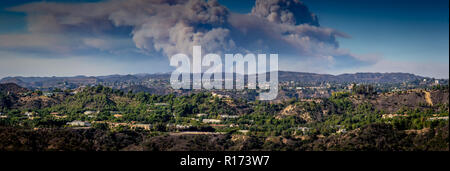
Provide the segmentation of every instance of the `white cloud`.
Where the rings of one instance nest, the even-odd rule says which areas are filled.
[[[112,0],[103,2],[67,4],[63,3],[33,3],[11,8],[10,10],[27,13],[30,34],[53,34],[67,38],[60,43],[52,42],[51,44],[75,51],[73,45],[68,42],[102,50],[109,48],[112,41],[90,37],[90,33],[103,35],[118,27],[132,27],[131,35],[136,47],[151,53],[162,53],[169,57],[177,53],[184,53],[191,54],[193,45],[202,45],[205,53],[246,52],[262,52],[267,51],[299,57],[316,57],[342,55],[338,48],[337,37],[346,37],[346,35],[332,29],[319,27],[317,17],[308,10],[306,6],[297,0],[291,1],[281,0],[257,1],[250,15],[244,15],[234,14],[215,0],[151,0],[147,1],[137,0]],[[360,60],[348,52],[349,60]],[[12,35],[8,39],[14,41],[18,35]],[[68,32],[69,35],[80,34],[72,37],[65,36]],[[272,18],[276,14],[278,18]],[[39,42],[45,42],[35,38]],[[20,48],[20,44],[15,44]]]

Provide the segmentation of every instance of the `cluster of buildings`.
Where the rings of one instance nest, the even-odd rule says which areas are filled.
[[[228,95],[221,94],[214,92],[211,93],[213,97],[224,98],[232,98]]]
[[[140,129],[149,130],[154,126],[151,124],[141,124],[133,122],[131,123],[120,123],[116,122],[102,121],[94,121],[91,123],[98,124],[104,124],[108,125],[109,128],[113,128],[124,127],[128,127],[132,129]]]
[[[428,121],[443,120],[448,120],[449,118],[449,116],[444,116],[440,117],[432,117],[428,119]]]
[[[61,114],[58,112],[53,112],[51,113],[50,114],[50,115],[57,119],[60,119],[67,118],[67,115]]]
[[[399,117],[406,117],[409,115],[405,114],[384,114],[383,116],[382,114],[382,119],[389,119]]]
[[[222,121],[223,120],[215,119],[203,119],[202,122],[208,124],[212,124],[221,123]]]

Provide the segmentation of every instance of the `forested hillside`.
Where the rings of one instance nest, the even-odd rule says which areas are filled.
[[[33,91],[10,85],[10,90],[21,90],[17,91],[1,91],[0,150],[89,150],[243,150],[387,150],[409,151],[414,150],[448,150],[448,118],[449,108],[448,101],[449,91],[448,86],[436,86],[425,89],[381,93],[376,91],[371,85],[357,85],[349,92],[334,92],[330,98],[302,99],[294,98],[278,102],[252,101],[205,92],[182,96],[126,92],[102,86],[98,86],[64,90],[56,90],[49,92]]]

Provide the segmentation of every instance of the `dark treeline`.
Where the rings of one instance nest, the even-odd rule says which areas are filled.
[[[230,134],[218,135],[152,135],[150,133],[135,131],[130,131],[110,132],[105,130],[97,129],[76,130],[70,129],[57,129],[35,130],[19,129],[0,127],[0,151],[225,151],[318,151],[430,151],[449,151],[449,129],[448,125],[438,128],[434,128],[427,132],[421,133],[406,133],[386,124],[370,124],[359,129],[345,134],[331,136],[324,138],[317,137],[307,140],[277,137],[270,140],[264,137],[235,135]]]

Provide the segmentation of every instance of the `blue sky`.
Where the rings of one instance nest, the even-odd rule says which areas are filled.
[[[411,60],[421,62],[432,61],[436,61],[448,63],[449,59],[449,53],[448,49],[449,45],[449,0],[443,0],[420,1],[410,0],[388,0],[366,1],[346,0],[338,1],[308,0],[304,2],[309,4],[310,9],[319,14],[322,25],[334,28],[346,32],[353,38],[341,40],[341,46],[350,48],[357,53],[362,53],[372,51],[381,53],[387,58],[395,60]]]
[[[334,74],[362,72],[408,72],[421,75],[442,78],[448,78],[449,62],[449,0],[418,1],[414,0],[331,0],[302,0],[309,9],[318,16],[321,27],[334,29],[346,34],[350,38],[338,38],[339,48],[347,50],[353,54],[375,56],[381,60],[371,66],[330,69],[322,72]],[[115,60],[117,61],[109,61],[111,66],[121,68],[113,71],[107,67],[98,71],[90,70],[78,73],[71,71],[58,73],[56,69],[43,72],[34,72],[45,67],[37,68],[33,71],[21,72],[21,70],[3,72],[0,77],[20,75],[28,76],[34,73],[41,73],[46,76],[51,75],[98,75],[153,72],[166,72],[170,70],[166,61],[161,61],[157,67],[144,68],[134,67],[136,62],[125,62],[127,66],[121,66],[125,61]],[[0,35],[28,33],[28,21],[25,13],[7,11],[8,8],[33,2],[29,0],[5,0],[0,3]],[[230,11],[243,14],[250,13],[255,0],[219,0],[219,3],[227,7]],[[96,58],[90,58],[90,63],[103,62],[107,59],[102,56],[112,56],[104,51],[91,51],[87,54],[77,54],[72,56],[100,56]],[[0,55],[19,55],[25,53],[17,49],[4,48],[0,50]],[[48,55],[40,53],[31,54],[27,52],[23,60],[33,58],[37,59]],[[50,2],[75,3],[84,2],[94,2],[96,1],[55,0]],[[0,56],[0,63],[12,62],[13,60]],[[143,58],[149,54],[139,55],[129,52],[129,56],[135,55]],[[306,70],[306,72],[321,72],[316,70]],[[164,60],[162,57],[157,60]],[[84,65],[88,67],[92,65]]]
[[[341,39],[340,42],[341,47],[349,49],[356,53],[376,53],[381,54],[386,58],[398,61],[407,61],[428,62],[433,61],[441,63],[449,63],[449,0],[432,0],[428,1],[416,0],[307,0],[302,0],[312,12],[318,15],[321,26],[333,28],[346,33],[352,37],[348,39]],[[220,2],[236,12],[246,13],[250,12],[255,0],[244,0],[236,1],[220,0]]]

